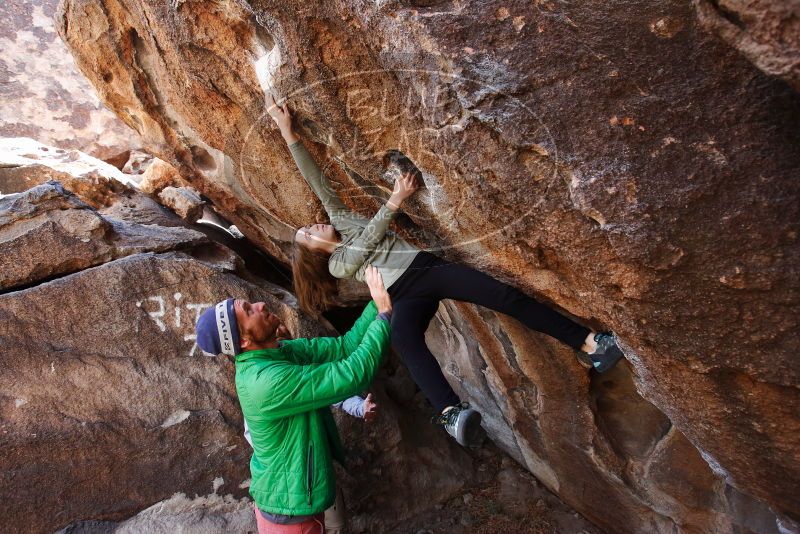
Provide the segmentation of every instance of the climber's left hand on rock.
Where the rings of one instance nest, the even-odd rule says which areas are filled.
[[[395,182],[393,192],[387,203],[387,205],[390,209],[395,210],[399,209],[405,199],[406,199],[416,192],[419,186],[415,174],[410,172],[406,172],[399,177]]]

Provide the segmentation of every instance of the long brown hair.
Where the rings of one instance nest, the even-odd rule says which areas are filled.
[[[293,245],[293,250],[291,262],[294,290],[302,310],[316,317],[337,303],[336,299],[337,293],[337,280],[330,273],[328,267],[329,256],[322,252],[300,245],[296,240]]]

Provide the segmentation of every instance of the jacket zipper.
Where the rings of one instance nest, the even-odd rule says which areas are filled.
[[[311,505],[312,501],[312,495],[313,473],[313,442],[309,446],[307,465],[307,490],[308,504]]]

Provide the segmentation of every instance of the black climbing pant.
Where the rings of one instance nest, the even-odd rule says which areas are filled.
[[[427,397],[437,412],[461,402],[446,380],[437,361],[426,345],[424,334],[442,299],[450,299],[477,304],[514,317],[529,328],[549,335],[576,349],[580,349],[591,330],[580,325],[516,289],[472,268],[443,260],[427,252],[420,252],[406,271],[388,290],[392,298],[393,310],[391,322],[392,330],[391,335],[393,348],[402,358],[416,383]]]

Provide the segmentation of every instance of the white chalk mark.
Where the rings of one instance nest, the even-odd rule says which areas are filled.
[[[280,49],[276,46],[267,52],[264,48],[258,51],[265,55],[261,55],[256,61],[254,67],[259,84],[264,92],[271,92],[274,77],[281,64]]]
[[[145,300],[150,300],[158,303],[159,309],[155,311],[148,312],[148,314],[153,321],[155,322],[162,332],[166,331],[166,327],[165,323],[161,319],[165,314],[165,305],[164,298],[160,296],[150,296]]]
[[[181,307],[176,305],[175,310],[175,324],[176,328],[180,328],[181,324]],[[183,295],[179,292],[175,292],[173,296],[177,303],[179,302]]]
[[[25,399],[15,399],[15,407],[18,408],[29,402]]]
[[[200,349],[196,342],[196,334],[184,334],[184,341],[194,341],[193,345],[188,355],[190,357],[194,356],[195,351],[199,351],[202,356],[203,352]]]
[[[180,330],[184,330],[183,340],[189,342],[193,343],[189,353],[189,357],[193,356],[197,353],[203,354],[202,350],[196,345],[196,335],[194,332],[194,327],[199,319],[203,311],[211,307],[213,304],[188,302],[183,306],[178,304],[185,296],[180,292],[176,292],[172,294],[172,300],[167,296],[150,296],[143,300],[135,303],[137,307],[147,310],[149,306],[143,305],[147,300],[155,302],[157,306],[155,310],[147,311],[148,315],[156,324],[162,332],[166,332],[167,328],[166,320],[166,316],[174,311],[168,310],[167,302],[176,301],[173,317],[174,328]],[[185,307],[189,314],[194,316],[190,324],[183,324],[183,308]],[[138,333],[138,322],[136,329]]]
[[[222,477],[218,477],[213,480],[213,494],[216,494],[219,488],[223,485],[224,485],[224,480]]]
[[[179,410],[174,412],[161,424],[161,428],[167,428],[175,425],[180,423],[188,418],[192,414],[186,410]]]

